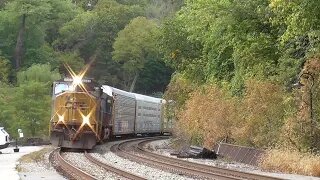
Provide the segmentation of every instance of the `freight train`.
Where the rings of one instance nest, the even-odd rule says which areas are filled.
[[[164,112],[166,101],[163,99],[124,91],[110,86],[97,84],[91,79],[83,79],[74,77],[72,78],[65,78],[53,83],[52,108],[52,117],[50,121],[50,140],[52,145],[65,148],[80,149],[92,149],[97,143],[101,143],[109,140],[115,137],[120,136],[171,133],[172,121],[164,118]]]

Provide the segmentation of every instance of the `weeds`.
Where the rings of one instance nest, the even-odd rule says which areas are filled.
[[[318,155],[314,155],[310,153],[302,153],[295,150],[283,149],[275,149],[271,150],[270,149],[262,159],[260,163],[261,167],[267,170],[278,171],[289,173],[293,173],[320,177],[320,156]]]

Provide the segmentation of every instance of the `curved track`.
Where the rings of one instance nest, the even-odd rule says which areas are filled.
[[[65,176],[71,179],[88,180],[96,180],[96,178],[95,177],[91,175],[72,165],[64,159],[63,158],[61,155],[61,149],[59,148],[55,150],[50,154],[51,163],[52,162],[54,162],[54,167]]]
[[[75,166],[74,166],[66,160],[61,156],[61,149],[59,148],[55,150],[50,154],[50,159],[54,164],[55,169],[58,171],[62,174],[68,178],[72,179],[91,180],[96,180],[97,178],[89,174]],[[144,178],[116,168],[110,165],[102,163],[102,162],[92,156],[86,151],[85,150],[84,155],[89,161],[98,166],[103,168],[107,171],[118,175],[125,178],[135,180],[145,180],[145,178]]]
[[[149,138],[142,140],[131,140],[120,143],[115,145],[111,147],[111,150],[120,156],[136,161],[159,167],[162,169],[168,170],[172,172],[176,172],[180,174],[188,175],[192,177],[210,179],[253,179],[260,180],[279,179],[277,178],[255,174],[227,169],[195,163],[156,154],[145,150],[142,146],[147,143],[155,140],[159,140],[161,138],[155,138],[151,139]]]
[[[92,163],[96,164],[101,167],[102,167],[106,170],[116,174],[123,177],[130,179],[137,180],[144,180],[146,179],[139,176],[129,173],[129,172],[118,169],[110,165],[106,164],[103,163],[90,155],[89,153],[85,152],[85,157],[91,161]]]

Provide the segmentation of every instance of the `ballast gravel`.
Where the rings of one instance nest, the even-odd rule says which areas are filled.
[[[111,179],[111,180],[115,179],[119,179],[123,178],[116,175],[112,174],[109,172],[108,172],[101,167],[98,166],[89,161],[84,155],[84,153],[66,152],[68,153],[64,153],[63,156],[67,161],[72,163],[72,165],[74,165],[84,171],[92,175],[98,179],[104,180],[105,179]]]
[[[20,171],[21,172],[29,172],[35,170],[33,169],[37,169],[38,172],[50,172],[55,171],[55,170],[49,161],[49,158],[50,152],[54,150],[54,148],[48,148],[48,147],[44,150],[47,152],[44,152],[43,156],[44,157],[40,159],[42,160],[38,160],[36,159],[31,162],[21,162],[17,167]]]
[[[110,151],[110,147],[115,143],[111,142],[104,145],[96,146],[94,153],[90,154],[94,157],[101,160],[104,163],[109,164],[115,167],[126,171],[145,178],[147,179],[154,180],[165,180],[169,179],[176,180],[185,180],[192,179],[185,176],[183,176],[176,174],[171,173],[158,169],[150,167],[146,165],[140,164],[118,156],[112,152]]]

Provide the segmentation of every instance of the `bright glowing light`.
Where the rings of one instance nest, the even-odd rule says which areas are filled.
[[[83,125],[87,125],[93,130],[91,125],[90,122],[90,118],[93,112],[94,112],[94,108],[88,113],[90,114],[84,115],[80,110],[79,112],[82,118],[82,122],[81,127],[85,126]]]
[[[77,74],[73,71],[69,65],[65,64],[65,66],[71,76],[73,80],[71,87],[69,89],[70,91],[74,91],[78,85],[84,92],[88,93],[86,89],[85,88],[85,87],[82,82],[82,80],[88,70],[90,66],[90,64],[89,64],[84,67],[85,68],[81,70],[79,74]]]
[[[90,125],[90,116],[89,118],[90,115],[86,116],[83,116],[83,118],[82,116],[83,120],[82,124],[86,124]]]
[[[86,125],[93,131],[91,132],[94,132],[97,138],[100,139],[100,138],[93,126],[93,125],[90,124],[90,119],[91,115],[95,112],[96,106],[97,105],[95,105],[88,114],[89,115],[84,115],[79,109],[78,113],[79,112],[81,116],[83,121],[82,122],[82,123],[76,133],[74,137],[75,138],[77,137],[80,132],[81,132],[83,127]],[[93,120],[96,124],[97,123],[94,117]]]
[[[80,76],[76,76],[74,77],[73,78],[73,84],[77,86],[78,84],[79,86],[82,82],[82,77]]]
[[[52,117],[50,121],[51,123],[55,116],[56,117],[57,115],[58,119],[58,122],[56,123],[54,123],[54,127],[53,127],[55,130],[56,126],[57,126],[62,124],[69,129],[65,122],[64,116],[65,118],[65,112],[61,115],[58,114],[58,112],[55,112],[55,113]]]
[[[58,123],[61,122],[65,123],[64,122],[64,115],[60,116],[58,113]]]

